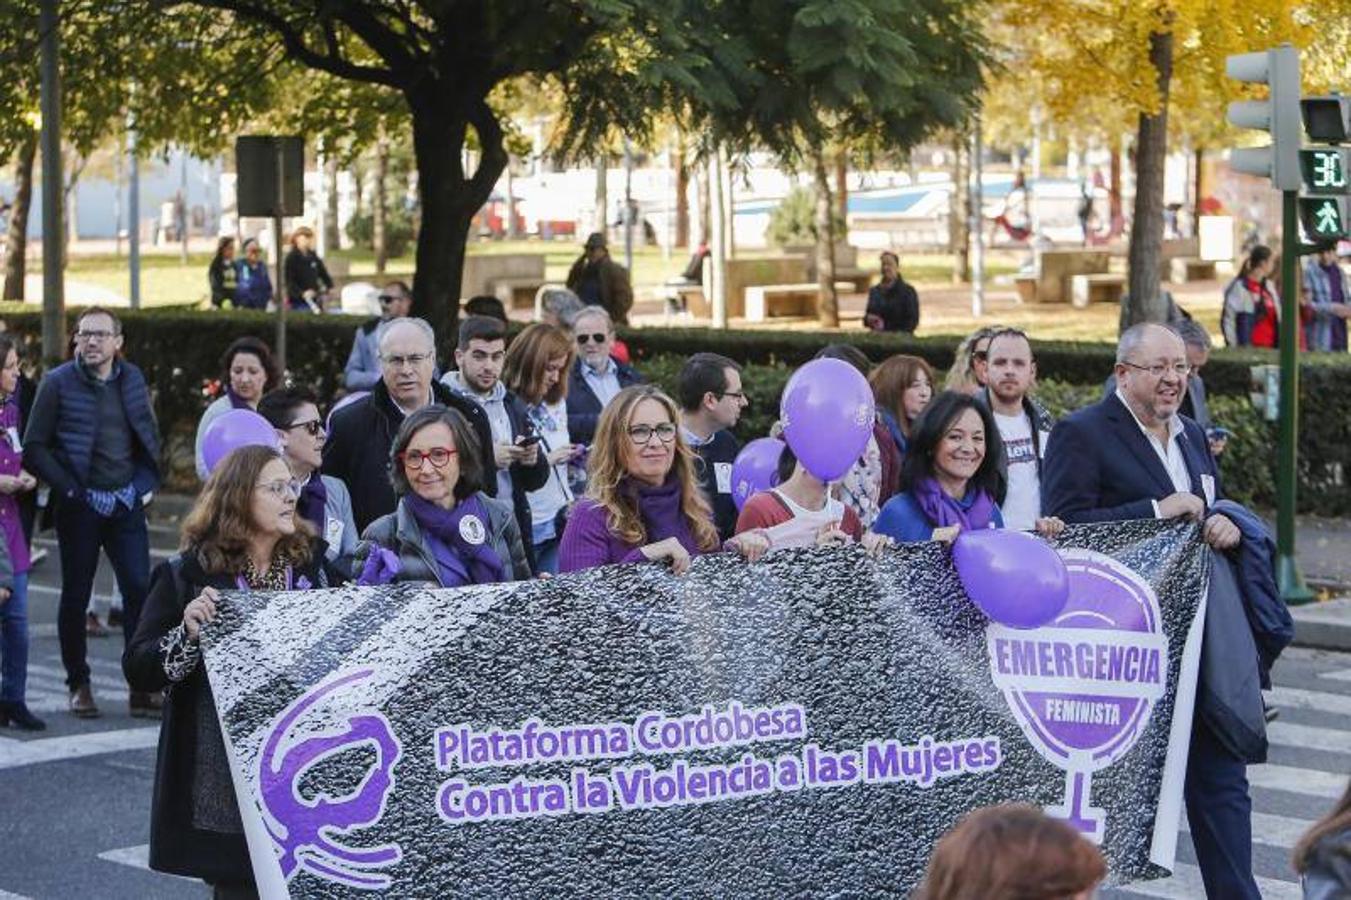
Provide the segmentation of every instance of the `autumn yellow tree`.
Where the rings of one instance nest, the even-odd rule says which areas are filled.
[[[1130,237],[1128,291],[1122,322],[1163,321],[1168,310],[1160,289],[1160,258],[1163,222],[1164,163],[1168,147],[1170,107],[1183,112],[1183,124],[1198,135],[1222,129],[1225,104],[1237,96],[1236,85],[1223,76],[1227,55],[1272,47],[1286,40],[1303,49],[1317,38],[1322,25],[1343,19],[1351,8],[1349,0],[1003,0],[998,18],[1017,35],[1028,35],[1027,49],[1018,60],[1041,94],[1052,116],[1072,119],[1084,112],[1085,105],[1107,103],[1108,114],[1133,117],[1135,132],[1136,193]]]

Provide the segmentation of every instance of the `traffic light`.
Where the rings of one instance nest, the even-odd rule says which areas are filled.
[[[1299,217],[1306,236],[1316,242],[1334,241],[1351,234],[1351,202],[1348,172],[1351,168],[1351,149],[1339,145],[1303,148],[1299,153],[1302,179],[1305,195],[1299,198]],[[1335,145],[1347,143],[1351,125],[1351,98],[1332,95],[1301,99],[1301,111],[1305,129],[1311,141]]]
[[[1298,51],[1288,43],[1274,49],[1231,56],[1226,59],[1226,76],[1242,82],[1268,84],[1270,89],[1268,100],[1237,101],[1228,105],[1228,122],[1238,127],[1268,131],[1273,141],[1265,147],[1234,149],[1230,155],[1230,165],[1234,170],[1270,178],[1274,188],[1283,191],[1298,191],[1301,182],[1299,151],[1303,136],[1298,114],[1300,95],[1300,68]]]

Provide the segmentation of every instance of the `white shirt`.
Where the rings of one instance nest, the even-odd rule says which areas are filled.
[[[552,466],[549,479],[542,488],[527,493],[532,519],[533,538],[536,544],[562,535],[556,535],[555,521],[558,511],[574,500],[569,483],[568,464],[565,462]],[[571,443],[567,424],[566,401],[560,401],[553,405],[543,404],[530,410],[530,418],[536,433],[542,437],[540,452],[545,453]]]
[[[595,394],[603,409],[621,389],[617,374],[617,366],[612,358],[607,357],[605,361],[605,368],[598,372],[584,361],[582,365],[583,378]]]
[[[1168,419],[1168,438],[1166,444],[1144,425],[1136,415],[1119,388],[1115,391],[1117,397],[1130,413],[1160,460],[1174,487],[1177,492],[1190,493],[1193,489],[1191,479],[1179,441],[1184,429],[1181,419],[1176,413]],[[1160,518],[1159,507],[1157,500],[1152,501],[1156,519]]]
[[[494,444],[514,444],[514,438],[510,417],[505,406],[506,388],[500,381],[495,382],[493,389],[486,395],[479,393],[464,381],[459,371],[450,371],[440,379],[442,384],[459,395],[474,402],[484,410],[488,418]],[[501,499],[511,499],[514,491],[509,467],[497,467],[495,459],[483,461],[485,471],[490,467],[496,471],[497,497]]]
[[[1037,447],[1045,448],[1048,435],[1040,434],[1040,442],[1034,442],[1031,422],[1025,411],[1010,417],[995,412],[995,419],[1004,445],[1007,462],[1008,483],[1005,499],[1000,508],[1007,529],[1024,531],[1034,529],[1041,512],[1041,504],[1038,469]]]
[[[808,548],[816,546],[817,533],[826,525],[843,523],[844,507],[841,501],[828,496],[822,510],[810,510],[798,504],[776,488],[773,492],[792,514],[793,518],[764,530],[771,543],[771,551],[793,548]]]

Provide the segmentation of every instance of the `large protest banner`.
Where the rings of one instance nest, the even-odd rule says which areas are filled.
[[[700,558],[683,578],[654,565],[611,567],[545,581],[445,591],[410,586],[227,596],[218,622],[204,632],[205,656],[263,897],[348,897],[379,889],[397,897],[570,894],[608,896],[902,893],[919,882],[935,841],[970,809],[1006,801],[1030,802],[1068,820],[1102,845],[1114,883],[1164,875],[1173,862],[1209,567],[1195,526],[1134,522],[1068,529],[1055,546],[1069,569],[1070,601],[1050,626],[1022,631],[992,623],[966,598],[945,546],[905,545],[874,561],[857,548],[784,552],[753,565],[725,556]]]

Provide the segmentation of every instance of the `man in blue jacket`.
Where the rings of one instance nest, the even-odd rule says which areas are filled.
[[[51,370],[41,382],[25,434],[25,463],[53,489],[62,577],[57,629],[70,693],[70,711],[80,718],[100,715],[92,694],[86,652],[85,616],[101,549],[111,561],[124,604],[123,635],[128,643],[134,634],[149,583],[149,544],[144,502],[159,485],[159,437],[146,381],[137,366],[118,358],[123,342],[121,323],[111,312],[93,306],[80,317],[75,335],[76,358]],[[159,698],[148,693],[130,692],[130,714],[139,717],[159,715]]]
[[[599,306],[586,306],[577,314],[572,328],[578,348],[578,355],[572,370],[566,403],[570,438],[575,443],[588,445],[592,442],[600,415],[606,405],[622,389],[643,380],[635,370],[612,357],[615,337],[613,322],[604,308]]]
[[[1241,533],[1234,521],[1212,509],[1220,496],[1218,471],[1201,426],[1177,413],[1185,394],[1190,367],[1182,338],[1161,325],[1141,324],[1128,329],[1119,340],[1115,368],[1117,389],[1097,404],[1070,415],[1054,427],[1047,447],[1042,483],[1044,515],[1058,516],[1068,523],[1090,523],[1145,518],[1203,521],[1203,537],[1214,550],[1230,550],[1240,545]],[[1251,801],[1246,776],[1246,764],[1264,761],[1236,753],[1226,735],[1217,734],[1199,705],[1193,716],[1193,727],[1184,795],[1193,840],[1208,898],[1261,900],[1252,871]],[[1205,654],[1224,650],[1204,646],[1202,673],[1216,671],[1204,663]],[[1212,696],[1224,693],[1213,689],[1197,692]],[[1252,699],[1260,711],[1260,693]]]

